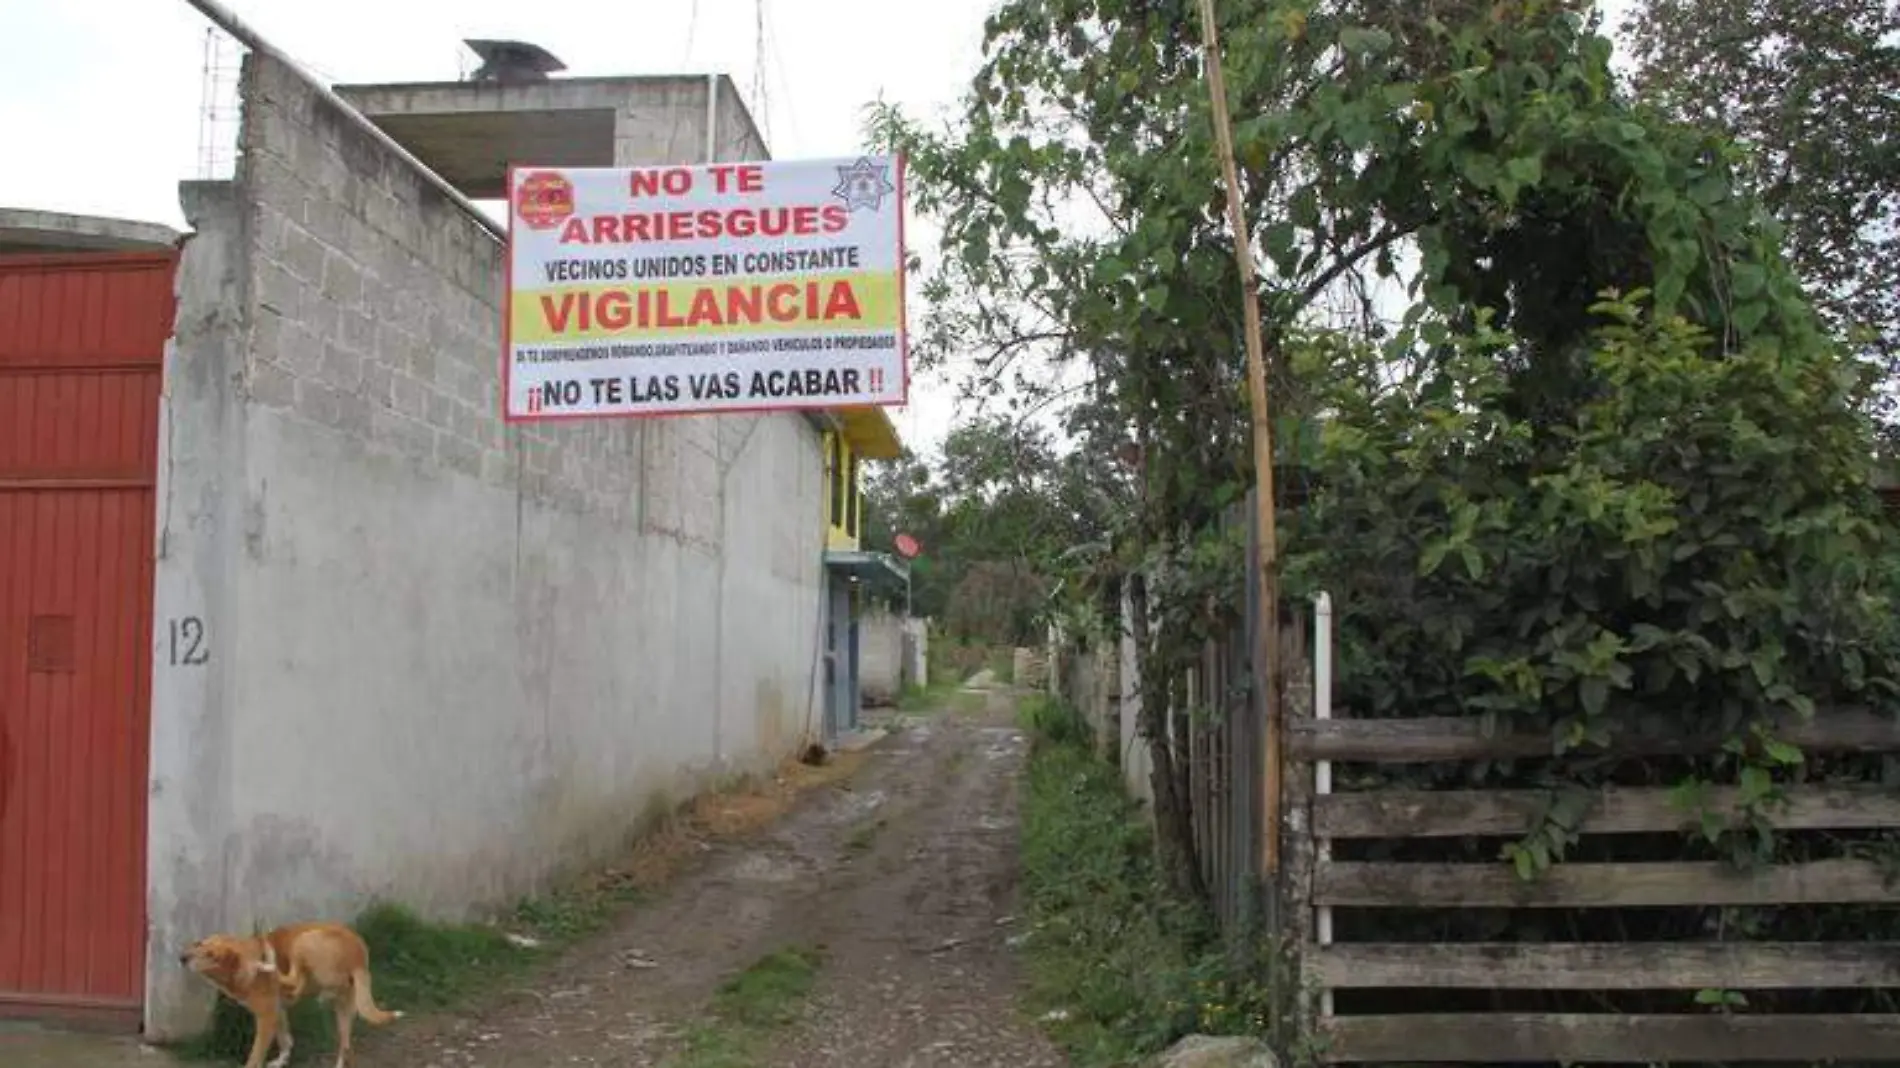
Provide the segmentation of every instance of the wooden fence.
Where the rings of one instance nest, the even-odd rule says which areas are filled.
[[[1263,711],[1251,692],[1250,662],[1259,606],[1252,497],[1228,510],[1227,524],[1246,528],[1249,554],[1244,609],[1234,630],[1206,643],[1201,656],[1186,678],[1183,707],[1170,709],[1170,737],[1185,737],[1189,797],[1194,819],[1197,854],[1223,930],[1239,939],[1256,930],[1263,918],[1262,871]],[[1118,760],[1131,795],[1149,801],[1152,763],[1137,730],[1143,680],[1142,662],[1132,642],[1134,605],[1124,589],[1121,601],[1121,634],[1116,640],[1092,645],[1075,644],[1052,628],[1048,658],[1050,692],[1078,710],[1096,733],[1099,751]],[[1306,658],[1305,627],[1294,622],[1282,624],[1283,664]]]
[[[1278,777],[1266,775],[1264,711],[1250,690],[1249,656],[1259,615],[1258,592],[1249,588],[1243,626],[1208,645],[1186,682],[1184,721],[1196,845],[1221,923],[1236,941],[1264,935],[1291,947],[1311,1012],[1300,1021],[1317,1059],[1329,1063],[1900,1063],[1900,1013],[1767,1013],[1754,1005],[1698,1004],[1697,993],[1889,990],[1900,996],[1900,941],[1374,941],[1335,937],[1336,923],[1401,910],[1453,919],[1476,910],[1524,910],[1566,916],[1669,908],[1861,906],[1900,907],[1900,886],[1884,864],[1850,854],[1739,874],[1724,863],[1685,859],[1560,862],[1528,881],[1497,857],[1497,844],[1523,835],[1550,803],[1550,793],[1536,790],[1333,789],[1335,764],[1373,767],[1533,759],[1552,755],[1547,732],[1488,735],[1477,718],[1358,719],[1331,706],[1333,656],[1329,609],[1281,608],[1285,763]],[[1854,782],[1788,786],[1771,815],[1779,831],[1900,831],[1900,790]],[[1615,835],[1679,835],[1690,818],[1661,786],[1600,790],[1581,819],[1575,856]],[[1812,755],[1900,753],[1900,723],[1871,711],[1835,710],[1780,728],[1778,736]],[[1149,761],[1132,728],[1143,680],[1124,634],[1118,682],[1123,764],[1141,794]],[[1612,756],[1693,756],[1717,751],[1721,738],[1635,735],[1618,738]],[[1397,856],[1418,856],[1428,844],[1491,839],[1469,862],[1370,859],[1369,843]],[[1282,793],[1281,867],[1264,871],[1264,796],[1277,780]],[[1663,1011],[1521,1011],[1526,1003],[1590,1007],[1662,992]],[[1735,790],[1713,789],[1703,801],[1714,812],[1733,806]],[[1113,646],[1095,651],[1098,664],[1116,657]]]
[[[1900,1062],[1900,1013],[1755,1014],[1696,1004],[1696,991],[1900,989],[1900,942],[1353,942],[1332,937],[1338,910],[1591,910],[1729,906],[1900,905],[1894,872],[1873,860],[1845,856],[1740,873],[1721,861],[1560,862],[1528,882],[1496,858],[1467,863],[1337,860],[1332,855],[1356,842],[1519,837],[1550,803],[1546,791],[1384,789],[1333,791],[1333,764],[1410,765],[1550,756],[1547,733],[1486,735],[1479,720],[1460,718],[1358,720],[1329,709],[1330,637],[1323,605],[1314,637],[1314,689],[1291,702],[1313,713],[1288,720],[1286,913],[1314,999],[1319,1058],[1330,1063],[1569,1063]],[[1357,1013],[1338,1010],[1335,998],[1348,992],[1411,991],[1408,1008],[1454,992],[1681,992],[1679,1014],[1607,1012],[1424,1011]],[[1771,817],[1782,831],[1900,829],[1900,790],[1860,784],[1790,785]],[[1674,834],[1690,821],[1666,788],[1629,787],[1598,792],[1578,828],[1583,836]],[[1841,709],[1783,727],[1779,736],[1813,754],[1900,752],[1900,727],[1890,716]],[[1621,738],[1615,756],[1698,755],[1718,750],[1720,738],[1657,737]],[[1733,791],[1715,790],[1706,800],[1719,811],[1734,801]]]
[[[1269,914],[1262,892],[1264,756],[1263,713],[1251,696],[1250,641],[1256,603],[1250,598],[1247,627],[1205,645],[1201,659],[1187,677],[1188,794],[1194,817],[1197,856],[1222,929],[1238,940],[1246,938]],[[1283,664],[1305,656],[1301,628],[1289,625],[1282,630]]]

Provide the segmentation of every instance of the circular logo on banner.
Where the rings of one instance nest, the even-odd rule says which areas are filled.
[[[574,212],[574,190],[572,184],[558,172],[538,171],[531,172],[518,181],[514,206],[518,215],[526,225],[535,230],[545,230],[557,225]]]
[[[899,554],[907,559],[912,559],[918,556],[922,548],[914,537],[906,533],[899,533],[894,540],[894,547]]]

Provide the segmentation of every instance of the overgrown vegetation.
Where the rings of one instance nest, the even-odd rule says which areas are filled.
[[[1103,502],[1092,491],[1092,466],[1083,455],[1064,450],[1042,428],[993,415],[976,417],[952,429],[931,465],[914,456],[877,468],[866,485],[866,543],[886,547],[899,532],[910,533],[925,549],[912,564],[912,612],[937,621],[933,638],[970,646],[1008,647],[1041,641],[1041,621],[1062,556],[1100,536]]]
[[[720,985],[706,1018],[696,1022],[687,1034],[683,1051],[668,1062],[668,1068],[752,1068],[762,1061],[765,1048],[773,1033],[796,1019],[796,1013],[817,980],[823,961],[823,947],[793,946],[770,953]]]
[[[956,682],[950,681],[946,674],[942,677],[933,679],[928,686],[906,683],[897,698],[896,707],[900,712],[915,713],[926,711],[940,705],[956,687]]]
[[[1497,723],[1550,730],[1557,751],[1586,751],[1538,770],[1551,781],[1588,786],[1612,772],[1593,751],[1625,733],[1730,736],[1743,743],[1708,764],[1654,767],[1655,773],[1753,783],[1733,823],[1765,828],[1774,784],[1801,766],[1801,753],[1771,740],[1780,721],[1810,718],[1818,707],[1892,700],[1900,658],[1886,558],[1891,551],[1871,493],[1868,426],[1847,403],[1853,375],[1823,350],[1790,360],[1788,349],[1759,343],[1714,359],[1709,334],[1679,318],[1656,319],[1637,298],[1594,304],[1603,323],[1577,367],[1580,402],[1564,422],[1538,424],[1513,415],[1505,399],[1512,381],[1495,348],[1506,340],[1484,329],[1456,340],[1431,391],[1410,395],[1373,389],[1365,356],[1331,349],[1313,377],[1333,384],[1320,488],[1297,521],[1304,551],[1289,564],[1293,590],[1332,590],[1340,610],[1342,696],[1362,715],[1479,715]],[[1562,840],[1535,840],[1534,869],[1562,854]],[[1753,855],[1773,840],[1757,836],[1732,843]],[[1522,769],[1498,769],[1499,779],[1522,778]]]
[[[1020,413],[1058,408],[1100,522],[1074,553],[1052,558],[1052,616],[1109,631],[1126,593],[1145,683],[1136,724],[1150,751],[1160,874],[1177,902],[1206,900],[1188,793],[1186,670],[1239,621],[1242,538],[1225,516],[1253,481],[1245,415],[1235,244],[1258,250],[1278,455],[1295,457],[1303,505],[1280,514],[1285,590],[1295,600],[1329,590],[1339,613],[1339,696],[1362,716],[1465,715],[1550,735],[1554,758],[1448,767],[1336,769],[1343,783],[1539,787],[1553,802],[1520,840],[1443,843],[1533,877],[1579,852],[1574,827],[1592,789],[1607,782],[1676,786],[1691,835],[1626,836],[1619,858],[1719,857],[1741,865],[1899,851],[1886,834],[1804,835],[1776,831],[1771,810],[1789,783],[1879,780],[1879,760],[1803,754],[1781,728],[1839,703],[1893,710],[1900,695],[1899,557],[1873,491],[1882,367],[1851,328],[1892,311],[1866,241],[1892,239],[1881,130],[1840,141],[1800,115],[1856,122],[1823,69],[1893,76],[1892,10],[1872,0],[1827,5],[1839,20],[1781,3],[1730,5],[1710,32],[1737,34],[1727,56],[1697,52],[1692,0],[1650,0],[1645,97],[1619,79],[1590,4],[1575,0],[1393,4],[1369,0],[1227,0],[1219,5],[1238,162],[1252,233],[1234,235],[1222,210],[1195,5],[1187,0],[1005,0],[989,19],[985,57],[957,121],[936,131],[882,108],[873,131],[910,156],[919,206],[944,222],[943,256],[928,273],[924,359],[972,359],[971,392],[1013,392]],[[1864,909],[1683,910],[1630,914],[1389,915],[1378,935],[1398,939],[1830,938],[1852,917],[1885,933],[1891,924]],[[1603,747],[1633,732],[1716,735],[1722,750],[1709,759],[1608,760]],[[1104,994],[1084,1018],[1149,1037],[1161,1029]],[[1739,93],[1745,145],[1716,122],[1681,123],[1693,97],[1704,121]],[[1806,992],[1753,997],[1749,1007],[1852,1006]],[[1697,812],[1710,783],[1739,787],[1735,812]],[[1657,1001],[1633,995],[1590,1004],[1653,1012]],[[1423,847],[1372,842],[1368,858]]]
[[[1116,769],[1091,753],[1079,715],[1057,703],[1031,697],[1022,705],[1023,724],[1035,733],[1023,804],[1022,885],[1027,921],[1022,949],[1028,972],[1030,1009],[1080,1066],[1130,1065],[1188,1034],[1262,1034],[1271,1024],[1267,989],[1239,968],[1219,945],[1201,909],[1172,895],[1156,864],[1152,841],[1138,805],[1127,797]]]
[[[992,671],[999,682],[1010,682],[1013,678],[1013,648],[960,640],[953,635],[933,633],[928,648],[929,669],[933,686],[955,688],[982,670]]]
[[[1740,176],[1781,225],[1789,258],[1834,329],[1884,380],[1876,405],[1890,452],[1900,427],[1900,239],[1900,153],[1895,153],[1892,132],[1900,121],[1900,3],[1888,0],[1637,0],[1624,34],[1637,65],[1636,87],[1643,97],[1682,122],[1722,132],[1749,148]]]

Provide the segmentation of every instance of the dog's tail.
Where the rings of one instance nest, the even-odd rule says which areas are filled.
[[[385,1011],[377,1006],[372,994],[370,973],[366,967],[358,967],[352,974],[354,1005],[356,1013],[372,1025],[382,1025],[404,1016],[401,1011]]]
[[[298,967],[297,959],[293,956],[287,963],[287,969],[279,969],[273,948],[266,942],[266,961],[263,970],[278,973],[280,990],[294,1000],[301,996],[304,979]]]

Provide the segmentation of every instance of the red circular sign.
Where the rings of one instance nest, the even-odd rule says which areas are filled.
[[[899,533],[894,540],[894,547],[899,554],[908,559],[915,558],[921,551],[921,547],[915,538],[906,533]]]
[[[527,174],[517,184],[515,203],[517,213],[526,225],[535,230],[544,230],[554,227],[574,212],[574,190],[571,182],[558,172],[538,171]]]

